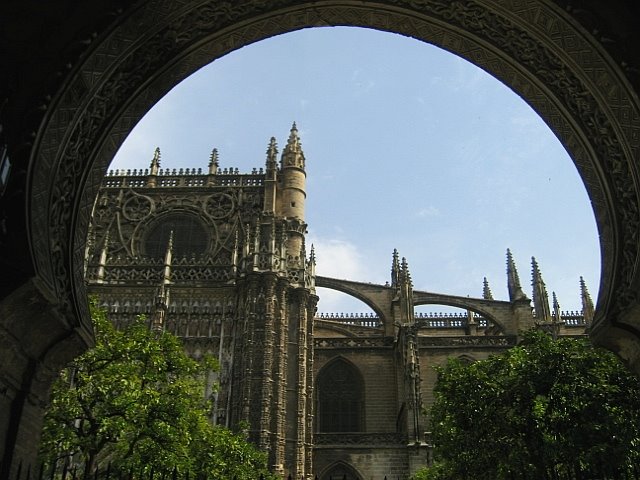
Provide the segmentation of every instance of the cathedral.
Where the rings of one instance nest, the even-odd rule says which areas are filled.
[[[516,345],[519,332],[536,326],[556,335],[582,336],[593,321],[594,306],[584,281],[580,280],[582,312],[562,312],[554,295],[551,304],[537,262],[532,258],[532,296],[524,294],[512,253],[507,251],[508,301],[494,299],[486,278],[479,298],[465,297],[414,290],[407,260],[393,250],[389,282],[379,285],[317,276],[315,252],[305,244],[306,160],[295,123],[280,156],[275,138],[268,145],[264,167],[245,173],[219,166],[218,152],[213,150],[207,169],[163,169],[158,148],[148,169],[110,171],[104,179],[93,209],[86,251],[85,274],[88,292],[95,295],[117,327],[142,314],[148,317],[150,328],[170,331],[181,338],[190,356],[213,355],[221,367],[210,375],[208,396],[212,403],[211,421],[232,428],[246,424],[250,441],[268,454],[269,467],[276,473],[298,479],[334,479],[405,478],[429,461],[431,449],[425,408],[431,405],[436,374],[433,368],[454,357],[473,362]],[[372,314],[318,313],[316,286],[338,290],[365,302]],[[416,314],[420,305],[448,305],[464,313]]]

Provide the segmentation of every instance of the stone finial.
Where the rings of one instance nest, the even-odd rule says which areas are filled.
[[[277,167],[277,156],[278,152],[277,143],[275,137],[271,137],[269,145],[267,149],[266,168],[267,172],[274,171]]]
[[[394,249],[393,252],[392,264],[391,273],[391,286],[397,287],[399,283],[400,268],[399,255],[397,249]]]
[[[156,147],[154,154],[154,155],[150,164],[150,175],[157,175],[160,167],[160,160],[161,156],[159,147]]]
[[[171,267],[173,251],[173,244],[174,232],[175,231],[171,230],[168,241],[166,252],[165,251],[164,265],[163,284],[167,285],[171,283]]]
[[[408,285],[412,287],[412,282],[411,275],[409,270],[408,263],[405,257],[402,258],[401,269],[401,275],[404,280]]]
[[[490,300],[494,300],[491,289],[490,288],[489,283],[486,277],[484,277],[483,280],[483,291],[482,296],[483,294],[483,299]]]
[[[508,287],[509,297],[511,302],[522,300],[527,298],[522,290],[519,277],[510,249],[507,249],[507,267]]]
[[[581,275],[580,280],[580,285],[582,305],[582,312],[584,319],[586,325],[591,325],[594,318],[595,311],[594,304],[592,300],[583,277]]]
[[[538,264],[534,256],[532,259],[532,276],[533,298],[535,316],[540,320],[546,322],[551,321],[551,314],[549,308],[548,294],[547,293],[545,284],[542,278]]]
[[[218,151],[215,147],[211,153],[210,158],[209,165],[208,163],[209,173],[211,175],[213,175],[217,173],[219,166],[219,158]]]
[[[97,283],[104,283],[105,272],[108,255],[108,251],[110,239],[110,232],[108,229],[105,234],[103,246],[100,255],[96,278]]]
[[[294,122],[291,128],[289,137],[286,145],[283,151],[282,158],[282,167],[293,166],[303,169],[305,168],[305,159],[297,129],[296,123]]]
[[[559,302],[556,295],[555,291],[553,291],[552,294],[552,299],[553,317],[554,321],[559,323],[561,320],[561,310]]]
[[[159,335],[164,330],[166,317],[166,313],[168,309],[169,301],[169,289],[163,281],[157,290],[154,305],[154,310],[152,318],[151,327],[152,331]]]

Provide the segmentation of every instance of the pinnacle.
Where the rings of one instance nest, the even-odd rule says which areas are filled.
[[[300,139],[298,133],[297,127],[295,122],[293,122],[288,140],[286,149],[292,151],[299,151],[301,146],[300,143]]]
[[[510,249],[507,249],[507,267],[508,287],[510,300],[512,301],[524,299],[527,297],[522,290],[518,273]]]
[[[213,148],[213,149],[210,156],[210,161],[209,165],[211,166],[213,164],[217,165],[218,163],[218,159],[219,157],[217,148]]]
[[[156,147],[150,166],[152,168],[156,167],[160,167],[160,160],[161,156],[160,149],[159,147]]]
[[[486,277],[484,277],[483,280],[483,298],[487,300],[492,300],[494,299],[490,288],[489,283]]]

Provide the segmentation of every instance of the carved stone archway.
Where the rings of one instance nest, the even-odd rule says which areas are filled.
[[[12,442],[27,446],[29,433],[37,436],[37,413],[27,413],[44,396],[30,397],[38,389],[46,392],[44,366],[53,357],[61,362],[92,341],[83,280],[84,244],[93,201],[104,172],[119,145],[143,114],[174,85],[208,62],[249,43],[301,28],[346,25],[367,27],[403,34],[434,44],[462,56],[505,82],[535,109],[564,144],[578,168],[594,208],[602,252],[601,287],[591,336],[614,351],[640,372],[640,274],[638,270],[640,247],[640,123],[639,80],[635,73],[640,66],[639,54],[624,43],[637,39],[636,18],[627,14],[628,2],[613,0],[604,6],[598,2],[565,0],[321,0],[317,1],[283,0],[187,0],[180,2],[141,0],[114,12],[100,2],[90,8],[82,2],[61,2],[60,25],[48,22],[28,9],[44,8],[39,2],[21,1],[23,21],[42,27],[20,34],[17,28],[2,30],[17,51],[29,46],[33,56],[7,68],[11,95],[0,99],[0,112],[11,160],[15,163],[2,204],[2,265],[11,265],[16,285],[3,278],[0,311],[1,340],[16,353],[3,361],[1,383],[7,392],[0,421],[4,467],[15,459]],[[51,312],[32,323],[19,306],[46,304],[35,312]],[[41,345],[33,342],[35,328],[55,334]]]
[[[638,168],[634,155],[640,144],[640,113],[636,96],[617,68],[585,32],[560,9],[541,1],[442,2],[438,0],[369,2],[332,1],[296,2],[292,1],[186,2],[179,6],[157,0],[147,0],[127,16],[122,17],[74,69],[50,106],[50,113],[40,130],[32,156],[30,236],[38,275],[73,314],[86,324],[87,318],[82,275],[84,244],[91,208],[101,177],[113,154],[135,123],[167,90],[201,66],[237,48],[277,34],[311,26],[346,25],[369,27],[408,35],[455,52],[503,80],[536,109],[565,145],[579,170],[593,204],[601,239],[602,255],[601,287],[593,333],[597,340],[615,350],[634,365],[637,360],[636,292],[640,226]],[[624,338],[609,334],[620,327],[631,334]]]

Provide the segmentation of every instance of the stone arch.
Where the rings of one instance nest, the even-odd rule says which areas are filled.
[[[365,390],[364,379],[360,370],[355,364],[342,356],[337,356],[328,361],[319,371],[316,377],[316,386],[315,390],[316,404],[315,414],[316,422],[315,431],[319,433],[346,433],[363,432],[365,428]]]
[[[481,2],[443,2],[439,0],[346,0],[182,1],[141,0],[132,5],[123,1],[86,6],[83,2],[69,2],[64,9],[50,8],[46,16],[25,2],[8,10],[1,20],[17,25],[27,22],[38,35],[7,34],[8,50],[4,59],[9,88],[0,113],[3,129],[0,140],[6,143],[12,167],[6,187],[2,215],[3,266],[9,267],[2,289],[0,325],[9,332],[2,344],[21,354],[2,364],[2,375],[11,378],[6,412],[0,423],[7,434],[0,438],[0,450],[4,450],[1,474],[8,472],[14,456],[35,459],[37,429],[38,407],[31,394],[45,402],[46,395],[37,394],[31,368],[72,335],[81,349],[93,343],[83,282],[84,243],[93,201],[107,165],[128,132],[157,99],[189,74],[210,61],[251,42],[304,27],[336,25],[363,26],[407,35],[457,53],[505,82],[537,111],[568,149],[587,188],[596,216],[602,253],[602,275],[596,315],[590,333],[594,341],[616,352],[640,373],[640,268],[640,201],[639,173],[640,113],[637,41],[637,6],[623,0],[582,3],[571,0],[485,0]],[[34,299],[43,302],[47,317],[37,324],[31,318]],[[62,349],[59,358],[76,353],[71,347]]]
[[[640,142],[640,111],[636,97],[621,71],[599,47],[596,41],[562,10],[539,0],[521,2],[445,3],[429,0],[417,3],[407,0],[356,3],[348,1],[303,2],[281,1],[218,3],[188,2],[179,6],[157,0],[148,0],[126,15],[120,16],[110,30],[94,42],[51,101],[44,121],[39,128],[30,161],[29,233],[36,273],[69,313],[89,329],[82,275],[84,244],[93,201],[104,170],[120,143],[142,115],[171,87],[203,65],[239,47],[278,34],[312,26],[341,25],[361,26],[403,34],[434,44],[462,56],[504,81],[536,110],[566,146],[578,169],[592,201],[601,239],[602,261],[601,289],[592,334],[601,342],[630,359],[629,342],[639,339],[635,287],[640,281],[638,271],[640,227],[639,169],[634,157]],[[607,334],[607,327],[622,328],[636,336],[632,339]]]
[[[462,354],[455,358],[461,362],[466,365],[469,365],[476,362],[477,360],[472,356],[468,354]]]
[[[355,467],[343,461],[338,461],[328,466],[321,474],[319,480],[360,480],[364,478],[363,476],[359,474]]]
[[[386,317],[384,314],[384,309],[372,298],[365,293],[356,288],[352,288],[353,282],[339,280],[326,277],[316,277],[316,286],[333,290],[343,293],[357,299],[365,304],[375,312],[384,324]]]
[[[495,313],[491,308],[482,308],[482,306],[471,305],[459,302],[455,300],[448,301],[444,300],[439,300],[436,302],[431,302],[427,301],[419,302],[414,302],[414,307],[429,305],[444,305],[465,310],[469,310],[482,316],[497,326],[501,333],[505,333],[506,327],[503,321]]]

